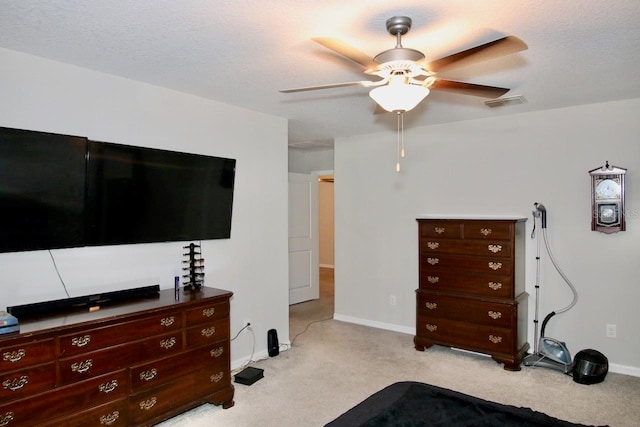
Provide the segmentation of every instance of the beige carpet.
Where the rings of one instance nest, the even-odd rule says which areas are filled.
[[[162,427],[200,426],[235,427],[271,426],[275,427],[302,426],[322,426],[377,391],[397,381],[419,381],[450,389],[499,403],[530,408],[564,420],[590,425],[640,426],[640,378],[609,373],[603,383],[588,386],[575,383],[570,377],[550,369],[525,367],[519,372],[508,372],[490,358],[440,347],[434,347],[424,352],[415,351],[410,335],[330,320],[313,323],[333,311],[332,298],[291,306],[291,336],[294,340],[292,348],[276,357],[257,362],[254,366],[264,369],[264,378],[250,386],[236,384],[235,406],[227,410],[211,405],[204,405],[161,424]]]

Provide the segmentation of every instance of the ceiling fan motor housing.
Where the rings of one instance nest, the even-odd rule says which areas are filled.
[[[393,61],[413,61],[415,62],[423,60],[426,56],[421,52],[414,49],[399,47],[401,48],[395,48],[384,51],[374,57],[375,61],[382,64]]]

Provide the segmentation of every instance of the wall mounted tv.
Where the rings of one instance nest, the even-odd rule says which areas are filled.
[[[0,222],[0,252],[12,252],[87,246],[218,239],[230,238],[236,161],[231,159],[94,141],[81,137],[5,128],[0,128],[0,210],[4,219]]]

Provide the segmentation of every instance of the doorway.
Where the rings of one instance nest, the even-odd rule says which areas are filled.
[[[319,186],[318,196],[319,198],[318,207],[319,213],[318,217],[319,225],[318,229],[319,247],[319,270],[320,298],[326,298],[331,300],[329,305],[333,308],[334,298],[334,272],[335,268],[334,241],[335,232],[334,223],[334,175],[332,174],[323,174],[318,176]]]
[[[313,323],[334,318],[334,270],[335,266],[334,253],[334,184],[333,171],[312,172],[318,183],[318,201],[317,205],[318,213],[318,266],[316,272],[319,278],[319,298],[295,304],[289,306],[289,315],[290,334],[293,342],[297,336],[303,333]]]

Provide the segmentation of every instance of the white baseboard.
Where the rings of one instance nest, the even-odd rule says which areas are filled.
[[[251,365],[251,363],[247,363],[249,358],[245,357],[240,359],[232,360],[231,363],[231,371],[238,369],[246,365]],[[252,359],[252,363],[261,360],[269,358],[268,352],[267,348],[263,350],[258,352],[254,354]],[[280,345],[280,352],[286,351],[291,348],[291,342],[287,340],[279,343]]]
[[[631,376],[640,377],[640,368],[616,364],[609,364],[609,372],[617,373]]]
[[[233,371],[242,367],[246,365],[250,365],[248,357],[238,359],[231,361],[231,370]],[[252,360],[255,361],[265,359],[269,357],[267,349],[254,353]]]
[[[349,316],[341,315],[334,312],[334,320],[357,324],[376,328],[381,329],[394,331],[411,335],[415,335],[415,328],[381,322],[373,321],[367,319],[363,319]]]
[[[387,330],[403,333],[411,335],[415,335],[415,327],[409,327],[364,319],[334,313],[334,319],[345,322]],[[632,376],[636,377],[640,377],[640,367],[624,366],[626,365],[615,364],[609,363],[609,372]]]

